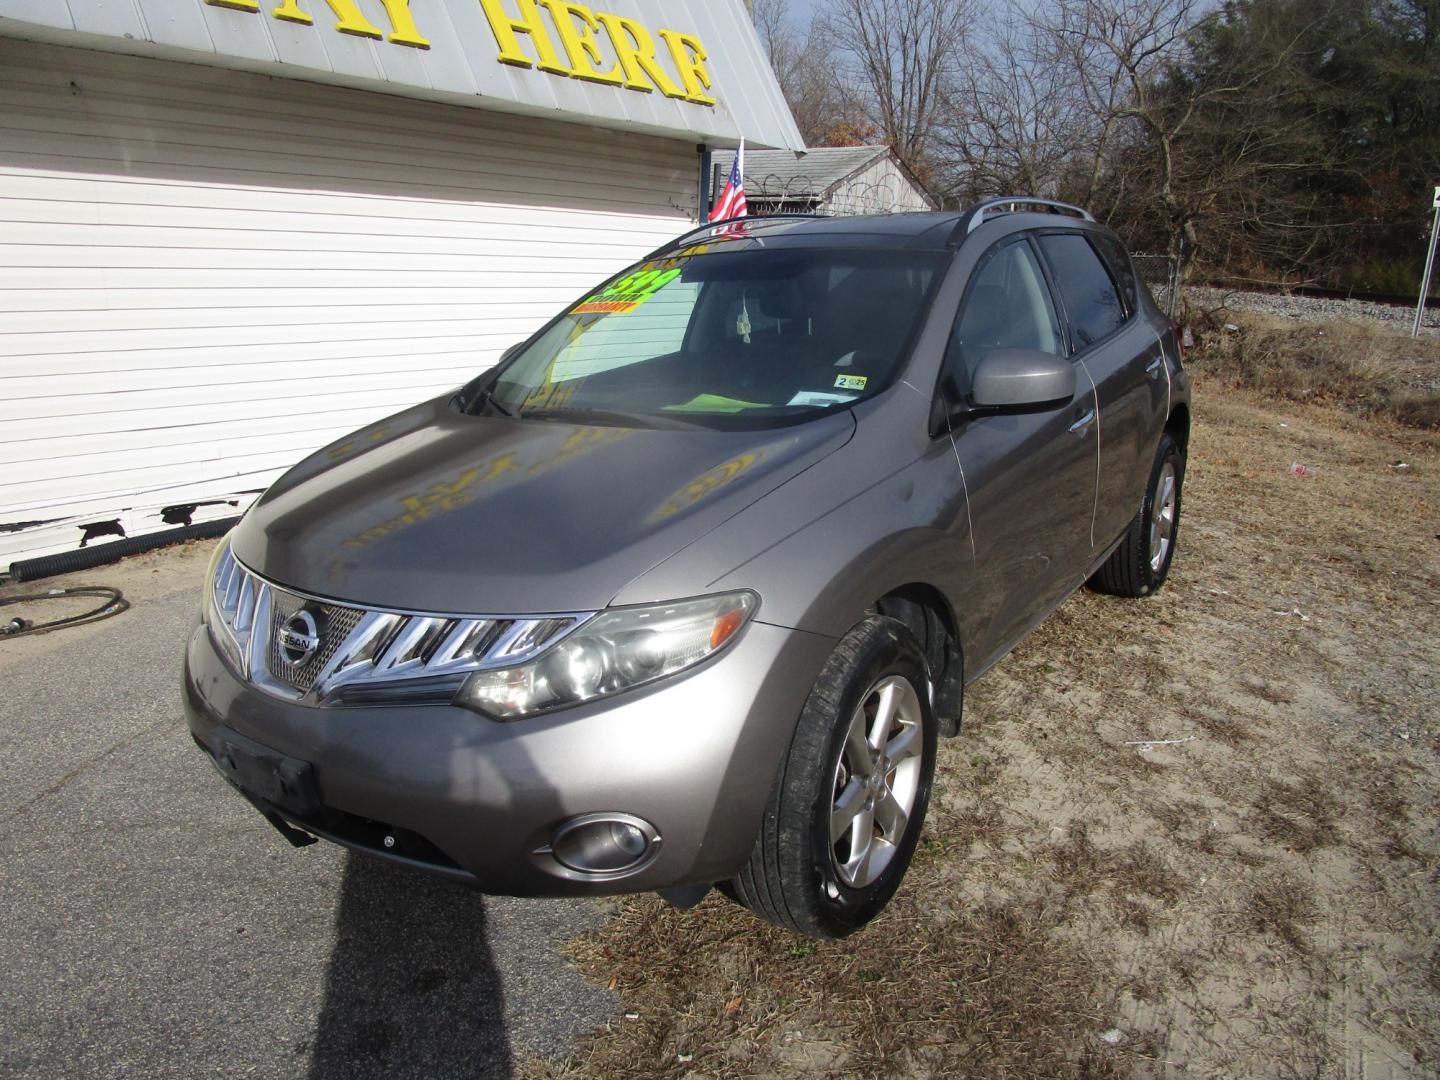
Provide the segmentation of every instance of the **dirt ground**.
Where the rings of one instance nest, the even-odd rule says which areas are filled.
[[[894,905],[863,933],[836,943],[812,943],[758,923],[716,894],[686,915],[645,896],[622,901],[604,929],[572,946],[586,972],[619,992],[626,1015],[583,1047],[563,1075],[723,1077],[779,1075],[1373,1077],[1437,1075],[1440,1043],[1440,839],[1435,820],[1440,778],[1440,627],[1440,438],[1314,405],[1277,404],[1200,380],[1177,563],[1164,591],[1139,602],[1079,593],[969,692],[963,736],[943,743],[922,848]]]

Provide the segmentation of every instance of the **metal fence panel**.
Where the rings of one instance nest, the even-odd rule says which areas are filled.
[[[1132,257],[1135,268],[1149,289],[1157,304],[1173,321],[1177,304],[1179,261],[1172,256],[1157,254],[1135,253]]]

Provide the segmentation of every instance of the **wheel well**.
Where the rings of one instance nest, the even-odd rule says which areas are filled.
[[[938,589],[924,583],[911,583],[893,590],[875,602],[875,610],[906,624],[921,644],[936,682],[934,707],[941,734],[948,736],[958,734],[961,719],[964,678],[963,652],[960,643],[957,621],[950,606]]]
[[[1182,403],[1176,406],[1167,420],[1164,430],[1173,437],[1183,453],[1187,451],[1190,431],[1190,415],[1188,406]]]

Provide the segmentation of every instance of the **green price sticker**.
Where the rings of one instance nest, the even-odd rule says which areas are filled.
[[[646,301],[665,285],[679,276],[681,271],[677,268],[665,270],[642,270],[618,280],[602,291],[585,299],[572,310],[571,314],[608,314],[632,311]]]

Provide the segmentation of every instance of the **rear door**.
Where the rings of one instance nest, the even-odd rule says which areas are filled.
[[[1131,266],[1120,245],[1104,234],[1056,231],[1043,234],[1038,240],[1063,303],[1075,354],[1095,385],[1098,404],[1098,435],[1099,469],[1093,553],[1097,556],[1121,535],[1140,507],[1165,413],[1167,386],[1164,360],[1158,338],[1144,319],[1138,318],[1138,300],[1133,270],[1127,279],[1112,267],[1121,259],[1126,270]],[[1102,243],[1115,247],[1108,260],[1101,257]]]
[[[1032,626],[1081,581],[1090,554],[1097,462],[1094,389],[1082,368],[1073,400],[1046,410],[962,417],[953,423],[952,436],[966,486],[977,570],[967,599],[975,621],[974,670],[980,670]],[[959,310],[945,358],[946,371],[962,395],[968,395],[975,366],[994,348],[1028,348],[1065,356],[1069,352],[1055,303],[1033,244],[1023,236],[1002,241],[977,263]]]

